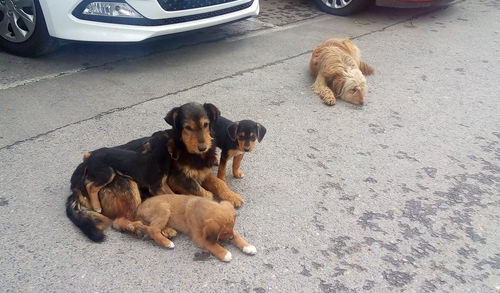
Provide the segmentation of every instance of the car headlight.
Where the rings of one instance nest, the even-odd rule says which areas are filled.
[[[112,17],[117,17],[138,18],[142,18],[144,17],[126,3],[120,2],[90,2],[85,8],[82,13],[85,15],[101,16]]]

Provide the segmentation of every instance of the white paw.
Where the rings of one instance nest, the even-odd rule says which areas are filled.
[[[243,252],[250,255],[255,255],[257,251],[255,247],[256,246],[250,245],[252,246],[247,246],[243,248]]]
[[[223,260],[223,261],[228,262],[232,260],[232,254],[228,251],[225,256]]]
[[[99,209],[95,211],[98,213],[102,213],[102,209]]]
[[[169,245],[168,244],[167,248],[172,249],[175,247],[174,243],[171,241]]]

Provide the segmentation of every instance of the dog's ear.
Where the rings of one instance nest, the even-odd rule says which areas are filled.
[[[233,216],[233,218],[232,216],[233,225],[236,219],[236,213],[234,212],[234,208],[233,204],[228,201],[224,200],[220,202],[220,205],[228,209]]]
[[[175,143],[173,139],[169,139],[167,143],[167,150],[173,160],[178,160],[180,155],[179,154],[175,145]]]
[[[203,106],[209,118],[209,119],[212,123],[216,121],[219,117],[221,113],[220,112],[218,108],[214,105],[210,103],[205,103]]]
[[[180,107],[175,107],[169,111],[164,119],[165,121],[175,129],[179,128],[178,127],[177,122],[181,109]]]
[[[266,133],[266,128],[260,124],[258,122],[257,125],[257,134],[258,142],[260,143],[264,137]]]
[[[203,232],[203,238],[211,242],[217,242],[219,234],[221,228],[219,224],[214,220],[213,219],[209,219],[204,221]]]
[[[235,122],[230,125],[229,125],[227,129],[227,133],[229,137],[232,141],[235,141],[236,139],[237,131],[239,123],[240,122]]]

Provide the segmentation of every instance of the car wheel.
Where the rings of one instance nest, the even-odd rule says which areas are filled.
[[[23,56],[35,56],[44,54],[49,52],[57,47],[58,43],[57,39],[50,37],[38,0],[0,0],[0,47],[6,51],[13,54]]]
[[[370,0],[314,0],[319,8],[323,11],[332,14],[336,15],[345,16],[350,15],[361,10],[365,8],[370,4]]]

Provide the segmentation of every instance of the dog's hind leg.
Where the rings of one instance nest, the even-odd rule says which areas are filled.
[[[334,94],[333,92],[328,86],[326,77],[320,72],[317,76],[312,88],[321,98],[327,105],[333,105],[336,103],[336,99]]]
[[[114,178],[116,174],[110,167],[108,170],[109,173],[104,176],[107,179],[99,181],[95,179],[91,179],[87,178],[85,183],[85,187],[90,200],[90,204],[91,204],[93,210],[99,213],[101,213],[102,210],[98,194],[101,189],[108,184],[113,181]]]
[[[244,154],[242,154],[235,156],[233,159],[232,171],[235,178],[241,178],[245,175],[244,174],[240,169],[239,170],[241,162],[243,158]]]
[[[130,233],[138,236],[141,237],[146,233],[148,226],[144,225],[141,221],[131,221],[125,217],[121,217],[116,219],[113,221],[113,228],[119,231],[124,232]]]
[[[233,243],[241,250],[245,253],[251,255],[253,255],[257,253],[255,246],[252,245],[247,242],[235,231],[233,231]]]
[[[171,213],[170,209],[170,205],[168,203],[162,202],[145,201],[137,210],[137,218],[144,222],[149,224],[146,230],[147,235],[151,238],[158,244],[164,247],[171,248],[175,247],[174,243],[169,240],[164,233],[173,234],[173,229],[168,230],[166,229],[169,218]]]

